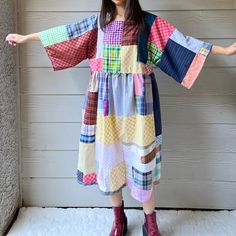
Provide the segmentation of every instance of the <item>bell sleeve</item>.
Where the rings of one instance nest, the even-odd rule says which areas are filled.
[[[51,63],[52,67],[54,71],[62,70],[68,68],[74,67],[82,61],[89,58],[93,58],[96,52],[97,28],[97,21],[98,15],[92,15],[79,21],[57,26],[38,32],[39,37],[40,41],[44,48]]]
[[[181,32],[174,26],[160,17],[156,15],[150,27],[150,33],[148,39],[148,57],[149,63],[159,68],[177,82],[181,84],[184,88],[190,89],[198,77],[209,54],[212,48],[212,44],[198,39],[190,36],[186,36]]]

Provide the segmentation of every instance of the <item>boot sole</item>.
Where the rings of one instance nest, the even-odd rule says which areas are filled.
[[[123,230],[123,236],[125,236],[127,232],[127,221],[128,223],[127,218],[125,215],[125,220]]]

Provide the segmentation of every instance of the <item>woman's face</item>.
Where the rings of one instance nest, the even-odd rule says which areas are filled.
[[[112,2],[116,5],[121,6],[125,4],[126,0],[112,0]]]

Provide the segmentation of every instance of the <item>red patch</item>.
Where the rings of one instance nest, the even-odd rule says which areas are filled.
[[[85,59],[94,57],[96,53],[96,39],[97,29],[87,32],[79,37],[73,38],[75,39],[71,39],[49,46],[45,47],[45,49],[52,63],[52,64],[54,71],[60,70],[73,67],[75,66]]]
[[[157,16],[151,27],[150,34],[148,40],[149,41],[153,43],[160,49],[163,51],[168,40],[170,36],[173,32],[175,29],[175,27],[171,24],[163,19],[161,17]]]
[[[124,26],[122,34],[122,44],[121,44],[122,46],[129,45],[137,45],[138,43],[138,30],[135,26],[134,28],[134,23],[130,22],[126,22],[125,20],[124,25]]]
[[[84,115],[84,119],[83,123],[85,124],[92,125],[96,124],[97,114],[98,95],[98,92],[94,92],[88,91],[87,100]]]

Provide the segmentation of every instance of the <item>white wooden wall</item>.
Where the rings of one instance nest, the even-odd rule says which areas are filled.
[[[236,207],[236,57],[210,56],[198,79],[190,90],[184,88],[178,83],[156,70],[157,80],[160,92],[163,126],[163,154],[161,183],[157,190],[157,207],[194,208],[231,209]],[[110,199],[100,194],[97,185],[85,187],[77,184],[75,177],[81,120],[81,99],[85,91],[89,78],[89,70],[87,61],[82,62],[79,66],[62,71],[54,72],[45,51],[39,42],[32,42],[20,46],[20,84],[22,145],[21,149],[23,205],[31,206],[110,206]],[[145,10],[158,14],[179,28],[184,33],[217,44],[226,46],[236,41],[236,0],[157,0],[142,0],[141,4]],[[99,10],[100,0],[69,0],[65,1],[51,0],[19,0],[19,18],[20,34],[26,34],[40,31],[47,28],[81,19]],[[123,192],[126,205],[131,207],[143,206],[129,196],[129,191],[126,187]]]

